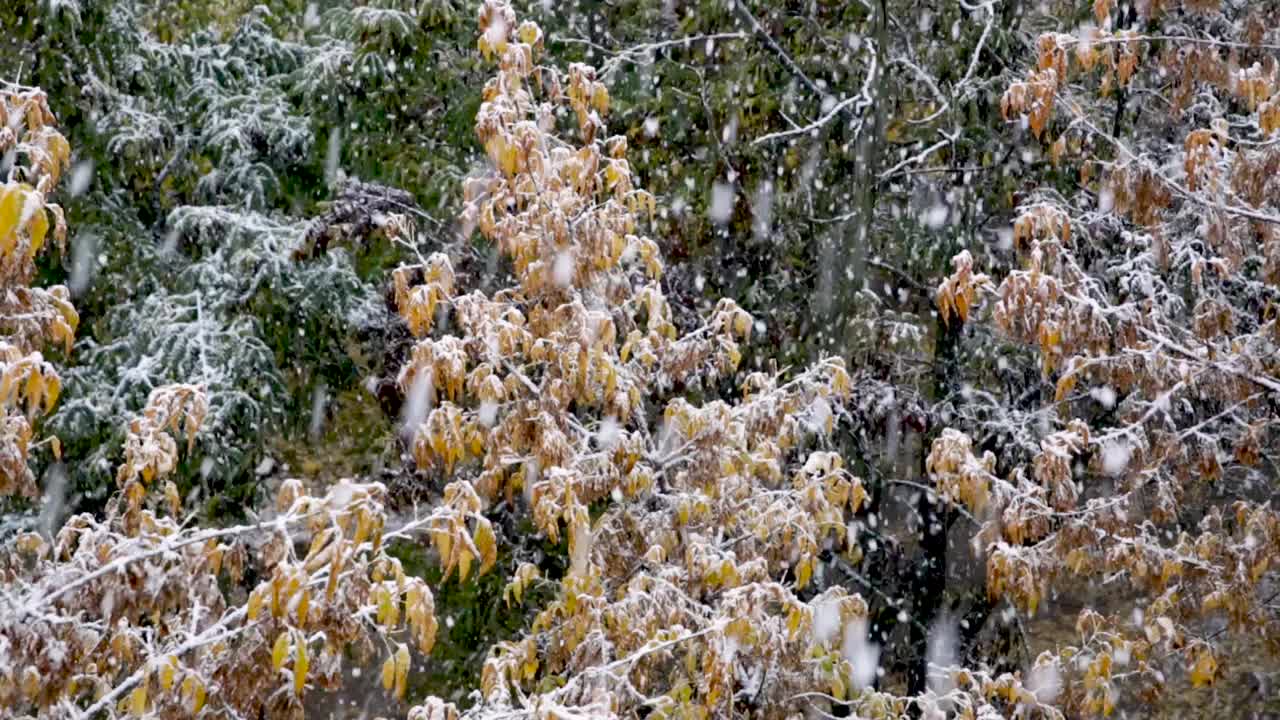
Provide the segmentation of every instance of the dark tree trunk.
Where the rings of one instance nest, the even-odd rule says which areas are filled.
[[[952,512],[939,496],[923,491],[916,505],[920,520],[920,559],[917,563],[912,585],[914,620],[910,627],[911,648],[916,660],[909,674],[909,694],[918,694],[926,689],[928,674],[928,630],[936,619],[942,606],[947,584],[947,540]],[[933,400],[948,396],[956,380],[958,369],[956,350],[962,326],[958,319],[950,324],[944,323],[940,318],[937,322],[933,386]],[[925,464],[930,445],[942,427],[932,422],[921,450],[920,477],[928,484],[928,476]]]

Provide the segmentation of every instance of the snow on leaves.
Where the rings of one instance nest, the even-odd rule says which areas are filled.
[[[398,310],[418,340],[400,373],[400,387],[412,398],[420,391],[424,409],[409,438],[419,467],[448,478],[443,506],[456,514],[432,531],[447,573],[491,564],[492,530],[477,519],[467,529],[463,518],[500,499],[526,498],[535,526],[553,542],[567,536],[570,566],[555,599],[535,617],[530,635],[495,647],[483,671],[481,716],[490,710],[564,707],[592,715],[620,712],[651,695],[667,713],[697,706],[721,714],[745,691],[771,706],[791,687],[854,688],[854,677],[873,677],[875,666],[852,668],[839,653],[815,676],[799,662],[814,642],[800,627],[807,608],[794,594],[812,583],[820,551],[845,542],[849,519],[868,498],[839,455],[811,447],[829,433],[854,388],[842,362],[831,358],[788,379],[757,372],[744,379],[741,401],[712,400],[699,404],[667,395],[673,387],[710,387],[735,373],[754,325],[751,316],[730,299],[720,300],[703,325],[681,333],[659,283],[664,266],[656,243],[643,235],[642,221],[654,211],[654,197],[636,185],[628,165],[626,138],[605,136],[610,96],[593,68],[575,63],[564,72],[540,63],[542,31],[501,2],[486,2],[480,13],[480,51],[498,61],[497,75],[487,83],[475,126],[493,171],[467,181],[465,221],[494,243],[512,262],[517,284],[492,295],[458,293],[448,260],[441,254],[393,273]],[[506,600],[518,602],[539,572],[526,563],[507,586]],[[557,107],[577,121],[576,143],[553,135]],[[588,510],[604,502],[602,517]]]
[[[975,323],[989,294],[990,315],[1001,338],[1034,349],[1052,396],[1038,450],[1002,459],[1009,470],[997,475],[994,454],[977,458],[969,435],[949,428],[934,442],[927,465],[942,496],[971,510],[980,526],[974,546],[985,554],[988,592],[1031,613],[1069,583],[1085,578],[1127,579],[1134,603],[1109,612],[1084,611],[1077,626],[1080,644],[1043,655],[1035,666],[1058,676],[1056,706],[1088,715],[1110,715],[1128,693],[1152,698],[1175,679],[1199,688],[1218,681],[1231,655],[1221,629],[1264,635],[1273,645],[1274,611],[1267,606],[1273,568],[1261,553],[1274,552],[1279,517],[1258,491],[1209,492],[1229,477],[1242,488],[1266,477],[1256,473],[1258,438],[1278,431],[1273,401],[1280,391],[1276,316],[1268,310],[1280,293],[1272,268],[1277,224],[1273,143],[1277,69],[1275,58],[1255,51],[1264,38],[1253,13],[1231,26],[1240,36],[1188,29],[1210,22],[1211,14],[1175,19],[1150,3],[1144,10],[1163,34],[1110,30],[1111,3],[1094,3],[1101,30],[1039,37],[1035,69],[1007,91],[1002,105],[1007,118],[1023,115],[1056,164],[1080,163],[1082,192],[1064,197],[1047,188],[1025,198],[1012,225],[1016,265],[1001,278],[976,284],[973,258],[963,253],[937,293],[940,312]],[[1135,127],[1122,137],[1112,94],[1117,88],[1170,95],[1172,117],[1125,116]],[[1196,3],[1216,12],[1219,2]]]
[[[50,542],[35,533],[24,534],[0,559],[5,584],[17,590],[0,598],[0,699],[7,707],[60,715],[78,708],[113,717],[159,715],[192,716],[206,710],[226,715],[300,714],[307,688],[338,688],[349,649],[367,661],[375,638],[405,638],[423,655],[431,652],[438,629],[433,594],[421,579],[406,576],[398,560],[386,554],[388,538],[413,539],[427,535],[460,549],[453,555],[465,579],[468,551],[480,559],[481,573],[492,567],[495,539],[486,519],[475,514],[478,500],[464,492],[449,507],[390,526],[383,504],[385,489],[380,484],[340,481],[323,495],[312,495],[296,480],[286,481],[279,490],[275,511],[248,525],[210,529],[188,526],[170,489],[157,496],[150,491],[171,467],[173,444],[168,432],[191,437],[206,407],[198,387],[176,386],[158,389],[130,432],[132,452],[120,473],[126,485],[101,520],[83,513],[70,519]],[[398,641],[389,661],[388,694],[402,698],[413,659],[406,643]],[[452,717],[450,707],[428,704],[429,717]],[[237,591],[251,571],[256,580],[244,594]],[[468,534],[464,525],[469,517],[476,530]]]
[[[79,318],[65,286],[46,288],[30,287],[36,271],[35,260],[50,240],[65,252],[66,228],[62,207],[46,200],[70,162],[70,145],[58,131],[43,91],[6,84],[0,85],[0,152],[11,152],[15,159],[0,189],[0,330],[5,334],[0,343],[0,496],[19,494],[33,499],[38,492],[28,463],[35,433],[32,424],[37,416],[51,413],[61,394],[62,380],[52,364],[45,359],[40,349],[50,344],[70,355]],[[49,440],[56,456],[61,448],[56,437]]]

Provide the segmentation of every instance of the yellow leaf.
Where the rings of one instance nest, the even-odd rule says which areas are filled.
[[[1250,576],[1254,584],[1258,582],[1266,571],[1270,561],[1269,557],[1263,555],[1260,560],[1251,567],[1250,572]]]
[[[300,627],[305,627],[308,616],[310,592],[308,588],[304,588],[301,593],[296,610],[297,621]]]
[[[295,660],[293,672],[294,690],[295,694],[301,695],[305,686],[305,682],[309,667],[309,661],[307,651],[307,645],[305,641],[300,639],[296,647],[296,652],[297,656]]]
[[[263,602],[262,593],[255,589],[249,596],[247,608],[247,619],[252,622],[256,620],[260,612]]]
[[[419,650],[425,655],[430,653],[434,645],[438,628],[438,622],[433,615],[429,615],[423,623],[419,633]]]
[[[388,607],[387,624],[392,627],[398,626],[400,617],[400,600],[391,589],[385,589],[386,596],[388,599]]]
[[[596,82],[592,88],[591,105],[598,111],[600,115],[604,115],[608,113],[610,101],[608,91],[605,84]]]
[[[508,143],[504,143],[502,147],[500,158],[502,168],[504,173],[510,176],[516,173],[518,166],[518,149],[515,145]]]
[[[181,502],[176,485],[171,481],[166,481],[164,488],[165,499],[170,511],[173,516],[179,515],[181,510]]]
[[[379,586],[376,591],[377,595],[377,611],[376,620],[379,625],[387,625],[392,612],[391,607],[391,602],[389,594],[384,587]]]
[[[60,379],[55,375],[48,378],[45,384],[44,401],[44,412],[46,415],[50,413],[55,405],[60,394]]]
[[[451,558],[450,552],[452,548],[452,537],[449,531],[441,529],[433,532],[433,536],[439,554],[442,561],[448,563]],[[442,581],[447,578],[447,571],[445,576]]]
[[[796,583],[796,589],[802,589],[807,586],[811,577],[813,567],[812,566],[812,559],[806,558],[799,563],[796,569],[797,578]]]
[[[281,633],[278,637],[274,644],[272,654],[272,664],[273,670],[277,672],[282,668],[289,651],[289,639],[287,633]]]
[[[11,249],[12,245],[8,245],[8,241],[16,229],[20,220],[26,197],[26,193],[16,186],[10,185],[0,189],[0,239],[6,240],[6,246]]]
[[[727,354],[731,367],[735,369],[738,367],[741,361],[741,352],[735,343],[727,348]]]
[[[1201,649],[1198,653],[1194,664],[1191,670],[1190,675],[1193,687],[1198,688],[1212,684],[1215,678],[1217,664],[1215,659],[1210,651]]]
[[[1056,384],[1055,395],[1055,402],[1061,402],[1072,389],[1075,385],[1077,376],[1074,374],[1066,374],[1061,377]]]
[[[195,695],[195,690],[197,682],[196,675],[188,674],[182,682],[180,692],[183,698],[187,699],[189,703],[193,703]],[[193,712],[198,712],[198,710],[193,710]]]
[[[173,687],[175,676],[177,663],[176,658],[170,656],[163,661],[160,671],[160,683],[163,689],[169,690]]]
[[[130,713],[139,717],[145,714],[147,701],[147,694],[146,683],[144,679],[144,682],[130,694],[129,703],[129,709]]]
[[[38,209],[33,215],[28,228],[30,239],[30,243],[28,249],[28,257],[32,258],[39,252],[42,247],[49,228],[49,222],[47,214],[42,209]]]
[[[405,695],[407,687],[407,675],[409,670],[410,662],[409,650],[406,645],[400,644],[395,657],[395,666],[396,670],[395,679],[395,694],[397,698],[403,699]]]
[[[396,664],[394,656],[389,656],[385,661],[382,667],[382,683],[385,691],[390,692],[395,684],[396,668]]]
[[[352,542],[356,546],[361,545],[368,537],[370,529],[372,525],[370,517],[364,508],[359,508],[357,515],[357,523],[356,532]]]
[[[32,370],[28,375],[24,393],[26,395],[29,413],[33,412],[35,406],[39,404],[42,398],[44,387],[44,381],[42,376],[37,370]]]
[[[481,565],[479,569],[479,574],[484,575],[496,564],[496,538],[491,524],[486,518],[480,517],[477,521],[476,529],[473,535],[473,541],[480,553]]]

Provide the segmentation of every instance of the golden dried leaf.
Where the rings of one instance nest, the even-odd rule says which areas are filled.
[[[479,517],[473,535],[473,541],[480,554],[481,563],[478,573],[483,576],[495,565],[497,556],[496,538],[490,521],[483,517]]]
[[[1193,687],[1197,688],[1213,684],[1217,669],[1217,662],[1212,653],[1206,648],[1202,648],[1196,654],[1195,660],[1190,670],[1190,677]]]
[[[263,603],[263,595],[257,588],[250,593],[248,601],[246,613],[247,619],[251,622],[256,621],[261,611]]]
[[[309,668],[309,661],[307,649],[307,644],[304,639],[300,638],[296,646],[296,656],[293,671],[293,687],[295,694],[301,695],[303,692],[307,675]]]
[[[310,600],[310,590],[304,587],[301,591],[296,609],[296,615],[298,627],[306,627],[308,617]]]
[[[388,657],[384,662],[382,666],[382,684],[385,691],[390,692],[395,685],[396,675],[396,661],[394,655]]]
[[[177,666],[177,659],[171,656],[164,659],[161,663],[160,671],[159,675],[161,687],[165,690],[169,690],[173,687],[174,683]]]
[[[410,667],[410,657],[408,648],[405,644],[400,644],[395,655],[395,696],[399,699],[403,699],[406,693],[407,687],[407,678]]]
[[[128,706],[130,714],[140,717],[145,714],[147,705],[147,690],[145,679],[141,684],[130,693]]]
[[[282,632],[277,638],[273,646],[272,655],[272,663],[273,671],[277,672],[281,670],[288,655],[290,640],[287,633]]]
[[[0,188],[0,239],[10,238],[10,241],[18,226],[26,200],[26,192],[22,190],[16,185],[11,184]]]

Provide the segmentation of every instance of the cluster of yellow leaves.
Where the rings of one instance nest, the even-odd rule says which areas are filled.
[[[633,188],[624,137],[610,137],[603,147],[595,140],[609,106],[608,92],[589,66],[574,64],[563,78],[554,69],[533,66],[543,35],[534,23],[524,22],[511,38],[511,8],[485,5],[480,11],[481,46],[499,54],[499,75],[487,84],[475,128],[497,173],[486,179],[475,178],[466,184],[467,216],[512,259],[524,292],[529,296],[592,284],[599,273],[609,274],[628,252],[643,259],[654,278],[661,270],[647,240],[636,235],[635,210],[655,208],[652,195]],[[545,143],[546,129],[555,126],[554,105],[567,105],[576,115],[584,144],[577,148]],[[549,102],[535,104],[531,77]],[[606,293],[614,297],[626,288],[616,287]]]
[[[1025,343],[1038,345],[1041,351],[1042,371],[1046,378],[1052,372],[1058,358],[1064,354],[1065,341],[1070,339],[1063,336],[1062,309],[1061,302],[1065,292],[1056,276],[1033,269],[1029,271],[1016,271],[1008,275],[1001,283],[998,290],[999,296],[993,314],[997,326],[1012,339]]]
[[[181,434],[187,441],[187,453],[191,452],[196,435],[208,411],[208,400],[202,387],[186,384],[165,385],[152,391],[142,414],[130,422],[124,445],[124,459],[117,472],[117,481],[126,502],[125,523],[128,528],[137,529],[148,486],[173,472],[178,463],[178,448],[173,436]],[[171,514],[175,516],[182,510],[177,488],[171,481],[164,484],[165,500]]]
[[[1052,115],[1059,78],[1056,71],[1051,65],[1044,69],[1031,73],[1026,81],[1013,82],[1002,97],[1001,106],[1002,116],[1009,121],[1015,114],[1027,116],[1031,130],[1037,138],[1041,137]]]
[[[1219,670],[1217,660],[1212,650],[1205,644],[1199,644],[1191,653],[1192,660],[1189,664],[1188,673],[1192,686],[1198,688],[1212,684],[1216,678]]]
[[[52,543],[31,532],[18,537],[0,562],[0,575],[15,592],[0,597],[0,644],[11,651],[0,671],[0,705],[10,712],[52,712],[52,707],[78,707],[88,714],[176,717],[206,714],[254,716],[301,712],[305,687],[335,688],[342,682],[341,665],[349,648],[361,655],[375,636],[405,632],[421,654],[431,652],[438,629],[432,593],[420,579],[408,577],[383,546],[385,488],[376,483],[339,482],[323,496],[311,496],[297,480],[286,481],[279,490],[274,518],[238,527],[206,529],[186,525],[176,485],[164,478],[176,468],[183,439],[190,453],[210,405],[201,386],[171,385],[153,390],[143,411],[129,424],[117,479],[121,487],[100,519],[84,513],[68,519]],[[0,328],[6,333],[0,351],[0,493],[37,494],[26,460],[33,443],[32,419],[51,411],[61,391],[60,379],[38,349],[51,340],[69,352],[79,319],[66,288],[30,289],[36,254],[53,241],[62,248],[67,234],[61,208],[46,199],[68,167],[70,148],[55,128],[42,92],[0,90],[0,149],[18,157],[0,191]],[[441,556],[465,579],[474,558],[484,573],[496,563],[496,537],[470,486],[438,513],[409,521],[395,532],[407,540],[426,530],[439,544],[442,530],[454,546]],[[396,275],[396,299],[416,336],[425,338],[442,303],[451,300],[454,274],[441,255]],[[443,343],[420,351],[421,370],[442,393],[463,393]],[[410,668],[407,644],[394,653],[390,692],[403,698]],[[458,714],[451,705],[431,700],[409,713],[420,720],[453,720]],[[240,587],[252,562],[259,581],[242,596]],[[407,234],[407,224],[393,219],[387,233]],[[167,507],[169,518],[157,511],[152,499]],[[485,384],[496,401],[502,394]]]
[[[441,302],[449,300],[454,295],[454,271],[446,255],[435,253],[429,257],[422,267],[407,266],[395,269],[392,274],[395,300],[398,311],[405,320],[414,337],[422,337],[429,333]],[[411,286],[411,281],[420,274],[422,280]]]
[[[62,207],[46,202],[46,196],[56,185],[70,161],[70,145],[57,130],[44,93],[38,90],[16,91],[3,88],[0,92],[0,152],[13,151],[26,158],[26,164],[15,163],[5,184],[0,186],[0,279],[28,284],[33,270],[32,262],[43,247],[50,228],[60,248],[65,246],[66,228]]]
[[[524,562],[517,568],[510,581],[504,589],[503,594],[504,603],[509,607],[512,603],[521,604],[525,593],[531,584],[541,578],[541,573],[535,564]]]
[[[1033,472],[1036,479],[1048,492],[1048,502],[1056,511],[1065,512],[1074,509],[1078,495],[1072,473],[1071,464],[1073,457],[1086,451],[1089,445],[1089,428],[1083,420],[1077,418],[1070,421],[1067,429],[1053,433],[1041,441],[1041,451],[1033,460]]]
[[[293,666],[290,671],[293,693],[299,696],[303,694],[307,675],[310,665],[308,653],[308,643],[305,637],[296,630],[286,630],[279,633],[272,649],[272,671],[277,674],[282,671],[287,660],[293,658]]]
[[[988,596],[992,599],[1006,598],[1030,614],[1034,615],[1049,586],[1051,568],[1042,566],[1036,562],[1035,556],[1018,547],[1001,542],[988,549],[988,558],[986,567]]]
[[[1160,222],[1162,211],[1170,206],[1173,196],[1168,182],[1157,172],[1146,166],[1134,167],[1123,165],[1114,165],[1108,174],[1107,185],[1112,194],[1114,211],[1121,216],[1128,216],[1137,224],[1153,228]]]
[[[1182,33],[1206,19],[1181,14],[1167,33],[1111,32],[1113,1],[1094,0],[1098,30],[1040,36],[1033,68],[1004,95],[1005,117],[1024,114],[1034,134],[1047,142],[1053,163],[1090,146],[1103,149],[1081,168],[1082,182],[1099,193],[1099,215],[1074,201],[1030,204],[1014,223],[1014,244],[1025,264],[1002,280],[993,317],[1004,336],[1039,348],[1044,380],[1052,382],[1062,421],[1085,404],[1116,412],[1092,414],[1101,425],[1093,430],[1077,419],[1042,437],[1038,453],[1001,479],[990,474],[973,483],[955,469],[973,453],[957,453],[946,474],[935,471],[936,444],[930,459],[934,480],[945,494],[986,500],[974,547],[986,549],[988,593],[1032,614],[1068,580],[1125,578],[1137,596],[1112,616],[1082,615],[1082,646],[1060,648],[1045,657],[1062,677],[1060,708],[1083,716],[1112,715],[1127,688],[1151,698],[1164,688],[1168,671],[1181,665],[1191,687],[1215,683],[1229,659],[1221,628],[1262,635],[1274,647],[1274,609],[1259,608],[1271,577],[1280,517],[1270,508],[1241,503],[1233,517],[1204,493],[1204,486],[1258,464],[1274,413],[1250,399],[1273,390],[1276,365],[1260,358],[1275,356],[1274,314],[1258,315],[1235,287],[1257,277],[1247,258],[1263,257],[1262,282],[1280,277],[1266,258],[1280,247],[1271,223],[1280,158],[1266,138],[1280,129],[1280,63],[1259,47],[1271,32],[1255,11],[1234,36],[1186,43]],[[1136,84],[1146,59],[1159,59],[1147,91],[1167,96],[1175,118],[1210,94],[1221,107],[1246,108],[1245,119],[1209,118],[1185,136],[1178,173],[1148,158],[1162,124],[1134,121],[1131,134],[1109,137],[1110,105],[1079,97],[1072,61],[1085,72],[1102,70],[1101,92]],[[1000,695],[1001,712],[1027,712],[1034,699],[1005,684]],[[1050,106],[1072,117],[1062,136],[1047,139]],[[1100,261],[1098,248],[1118,238],[1125,249]],[[1138,13],[1154,18],[1171,2],[1145,3]],[[1188,11],[1215,9],[1217,1],[1181,3]],[[1188,510],[1197,515],[1198,531],[1185,531]],[[949,312],[957,312],[954,285],[947,294]],[[1101,184],[1091,181],[1094,167],[1106,173]],[[1254,368],[1248,373],[1223,372],[1225,366]],[[1076,388],[1091,381],[1097,387],[1086,395]],[[960,706],[958,716],[981,716]],[[938,443],[962,444],[944,434]]]
[[[941,492],[948,498],[962,503],[976,512],[980,512],[989,500],[993,482],[996,457],[987,451],[980,460],[973,454],[972,441],[967,435],[947,427],[933,443],[926,461],[926,469]]]
[[[392,692],[396,698],[403,699],[407,688],[407,678],[410,665],[410,659],[408,647],[403,644],[399,644],[395,653],[386,659],[383,664],[381,673],[383,688],[388,692]]]
[[[1029,481],[1020,469],[1009,481],[994,475],[996,459],[991,452],[984,453],[981,459],[975,456],[971,439],[963,433],[948,427],[934,441],[926,461],[926,469],[933,483],[947,500],[960,503],[977,514],[982,527],[973,540],[977,549],[999,542],[1016,546],[1042,538],[1050,532],[1050,506],[1068,507],[1074,504],[1076,491],[1071,479],[1069,463],[1070,453],[1082,451],[1086,447],[1088,430],[1081,421],[1074,420],[1068,429],[1051,435],[1042,442],[1042,450],[1033,461],[1036,482]]]
[[[1259,124],[1262,131],[1269,135],[1274,133],[1280,129],[1280,93],[1278,93],[1267,100],[1258,105]]]
[[[1214,132],[1207,129],[1199,129],[1190,133],[1185,140],[1184,147],[1185,156],[1184,163],[1188,189],[1193,192],[1202,187],[1206,181],[1211,185],[1216,178],[1219,141],[1226,139],[1221,138]]]
[[[466,416],[463,409],[451,402],[443,402],[431,411],[425,423],[419,428],[414,437],[413,450],[415,460],[420,468],[429,468],[438,462],[442,464],[446,473],[451,473],[454,467],[469,454],[474,457],[481,456],[485,447],[483,426]]]
[[[45,193],[56,185],[62,173],[69,165],[71,149],[69,143],[56,129],[56,121],[49,108],[46,94],[38,89],[23,89],[7,88],[0,92],[0,151],[8,151],[15,148],[28,157],[27,177]]]
[[[636,701],[620,681],[661,696],[656,712],[723,713],[730,707],[743,662],[788,668],[783,676],[767,682],[800,691],[818,680],[802,668],[813,642],[796,611],[794,591],[812,583],[822,549],[848,541],[849,518],[867,501],[866,491],[835,453],[811,447],[811,437],[826,443],[853,385],[842,361],[832,358],[782,384],[777,376],[754,372],[743,384],[743,401],[694,404],[676,394],[661,409],[661,428],[652,430],[644,399],[681,385],[707,387],[736,371],[755,322],[738,304],[723,299],[699,328],[681,333],[659,283],[663,264],[657,243],[639,233],[641,215],[654,213],[655,198],[634,184],[624,137],[603,137],[610,96],[592,68],[575,64],[564,73],[536,64],[543,34],[533,23],[519,23],[505,1],[488,0],[480,10],[481,52],[498,59],[498,73],[485,87],[475,129],[493,170],[466,183],[464,224],[476,228],[511,260],[518,284],[493,294],[454,294],[451,281],[426,292],[430,272],[408,267],[395,275],[397,302],[418,341],[399,378],[412,403],[416,387],[426,386],[425,421],[411,431],[419,467],[450,479],[430,531],[447,574],[492,566],[495,540],[483,504],[504,495],[514,507],[524,498],[537,528],[553,543],[567,535],[570,565],[552,602],[536,618],[528,636],[495,647],[482,674],[481,696],[498,706],[518,703],[624,711]],[[521,603],[540,572],[527,562],[519,567],[503,594],[508,603]],[[580,145],[554,137],[557,109],[576,117]],[[449,325],[458,338],[430,334],[442,307],[453,313]],[[849,679],[848,669],[817,681],[823,690]],[[613,661],[603,686],[587,681]],[[806,461],[789,470],[792,449]],[[395,658],[386,671],[394,688]]]
[[[808,512],[819,527],[841,539],[846,531],[846,520],[848,513],[856,513],[869,498],[860,479],[844,470],[842,458],[837,453],[818,451],[812,453],[793,479],[793,487],[802,508]],[[796,587],[802,588],[808,585],[817,559],[816,548],[803,543],[799,546],[803,554],[796,568]]]
[[[1079,674],[1079,680],[1062,689],[1062,705],[1065,709],[1078,711],[1093,717],[1112,715],[1118,702],[1122,683],[1137,681],[1146,685],[1149,692],[1157,692],[1166,684],[1163,675],[1153,664],[1152,643],[1147,639],[1129,635],[1132,625],[1119,623],[1091,609],[1080,611],[1076,624],[1076,631],[1081,639],[1079,646],[1061,646],[1057,652],[1042,654],[1040,661],[1059,663],[1062,671],[1073,669]],[[1173,628],[1168,617],[1160,617],[1157,624]]]
[[[442,505],[442,514],[432,522],[430,536],[444,566],[443,580],[447,580],[453,569],[457,568],[460,581],[465,581],[469,575],[473,561],[480,560],[479,574],[484,575],[496,564],[497,540],[490,521],[479,513],[483,504],[471,484],[464,481],[450,483],[445,489]],[[469,518],[473,524],[469,532],[466,525]]]
[[[1014,220],[1013,241],[1015,248],[1021,251],[1031,251],[1033,263],[1038,262],[1037,252],[1052,256],[1057,248],[1069,246],[1071,242],[1071,222],[1067,214],[1061,209],[1045,205],[1038,205],[1026,209]]]
[[[45,201],[44,193],[26,183],[11,181],[0,187],[0,267],[9,276],[17,276],[28,281],[32,268],[31,263],[44,247],[50,229],[54,231],[53,237],[61,249],[65,247],[66,229],[64,215],[60,206]]]
[[[15,346],[0,340],[0,406],[6,410],[17,409],[25,403],[25,414],[29,420],[39,414],[49,414],[60,395],[61,381],[54,367],[38,352],[23,355]]]
[[[1280,92],[1280,67],[1272,57],[1266,64],[1258,63],[1239,68],[1232,78],[1231,88],[1235,95],[1246,104],[1251,112],[1256,111],[1262,103],[1275,100]]]
[[[464,385],[467,381],[467,354],[460,338],[451,336],[435,340],[425,338],[414,345],[410,357],[399,373],[398,382],[403,391],[417,402],[425,402],[427,407],[435,406],[439,392],[450,402],[457,402],[461,399]],[[497,388],[486,388],[497,400],[502,394],[500,381]]]
[[[1078,37],[1059,33],[1044,33],[1037,38],[1036,50],[1037,56],[1036,69],[1029,72],[1026,79],[1012,83],[1002,97],[1001,108],[1004,119],[1009,121],[1015,115],[1025,115],[1034,136],[1040,140],[1049,124],[1059,92],[1067,82],[1070,69],[1069,47],[1074,46],[1076,59],[1082,70],[1088,72],[1097,67],[1104,68],[1099,90],[1103,96],[1109,95],[1116,81],[1121,87],[1128,86],[1137,69],[1141,41],[1145,38],[1132,31],[1091,30]],[[1109,12],[1109,2],[1095,3],[1095,11],[1103,15]]]
[[[124,561],[128,553],[141,551],[140,560],[158,554],[152,548],[171,542],[182,531],[173,520],[161,518],[141,505],[144,485],[133,481],[136,492],[123,493],[128,506],[121,513],[117,504],[114,518],[103,524],[84,514],[72,518],[61,528],[52,547],[35,535],[18,544],[19,551],[30,553],[39,560],[31,569],[64,579],[86,573],[76,584],[82,586],[55,604],[50,601],[67,590],[66,586],[49,587],[44,594],[26,599],[29,604],[49,604],[76,616],[102,614],[113,621],[113,633],[105,641],[107,659],[71,649],[60,652],[59,659],[50,664],[48,658],[30,658],[16,696],[12,677],[0,671],[0,701],[12,704],[24,701],[43,706],[92,691],[94,699],[104,696],[103,684],[115,669],[138,667],[133,688],[117,700],[118,711],[141,716],[163,695],[187,713],[198,713],[205,703],[208,679],[170,654],[148,660],[128,617],[162,617],[175,603],[174,590],[180,584],[188,602],[204,602],[215,612],[218,606],[209,591],[216,588],[216,577],[225,568],[233,582],[238,581],[243,569],[243,550],[230,548],[213,538],[176,545],[165,554],[163,562],[175,561],[176,574],[197,568],[210,573],[215,583],[163,578],[163,584],[147,579]],[[200,405],[204,400],[179,387],[171,393],[162,389],[153,394],[158,409]],[[118,563],[120,576],[129,578],[119,588],[84,581],[103,574],[94,569]],[[165,498],[176,515],[176,489],[169,482]],[[121,584],[115,571],[100,579],[103,584]],[[62,639],[68,649],[78,647],[74,637]],[[43,632],[62,632],[61,628],[44,626]],[[21,623],[24,618],[19,614],[6,620]],[[8,634],[13,628],[0,626],[0,634]]]
[[[357,609],[369,620],[368,632],[387,638],[405,631],[424,656],[433,650],[439,628],[432,591],[420,578],[407,576],[400,562],[382,552],[386,518],[380,506],[384,489],[376,483],[358,484],[342,481],[322,499],[306,494],[298,480],[288,480],[277,495],[277,508],[291,516],[302,515],[308,518],[312,534],[307,555],[296,561],[281,561],[274,566],[271,577],[252,590],[245,609],[250,622],[267,616],[279,629],[272,651],[273,666],[278,673],[290,656],[295,660],[290,676],[295,697],[303,693],[311,666],[309,646],[319,632],[325,641],[320,657],[324,668],[332,668],[340,644],[354,640],[356,630],[343,615]],[[409,647],[402,642],[383,666],[383,687],[396,698],[403,699],[411,666]],[[443,511],[416,522],[429,528],[428,534],[434,538],[448,514]],[[332,686],[334,680],[324,675],[316,680],[324,687]],[[484,547],[486,543],[479,539],[474,544]]]
[[[952,258],[953,274],[944,279],[937,289],[935,300],[944,323],[948,324],[953,313],[962,323],[967,321],[970,310],[975,306],[979,290],[990,289],[990,282],[988,276],[973,272],[973,259],[966,249]]]
[[[141,718],[147,715],[150,704],[155,702],[157,694],[176,696],[178,706],[183,713],[192,716],[199,715],[206,703],[207,685],[198,673],[183,668],[177,657],[169,655],[143,667],[143,676],[136,687],[124,698],[119,701],[117,708],[119,713]],[[158,687],[158,692],[151,689],[153,681]]]
[[[0,495],[6,496],[20,494],[33,499],[37,494],[37,488],[34,482],[34,478],[27,464],[33,432],[30,423],[23,414],[6,413],[0,417]]]
[[[62,207],[46,200],[70,162],[70,145],[57,130],[43,91],[5,86],[0,89],[0,153],[11,153],[16,159],[0,189],[0,288],[0,329],[6,336],[0,343],[0,467],[0,496],[19,493],[32,498],[38,493],[27,463],[34,433],[32,423],[37,414],[50,414],[60,394],[61,380],[52,365],[46,361],[38,349],[46,343],[55,343],[70,353],[79,317],[70,302],[70,294],[63,285],[45,289],[28,287],[35,274],[35,260],[51,236],[60,249],[65,249],[66,226]],[[59,442],[53,437],[50,442],[56,456],[61,453]]]

